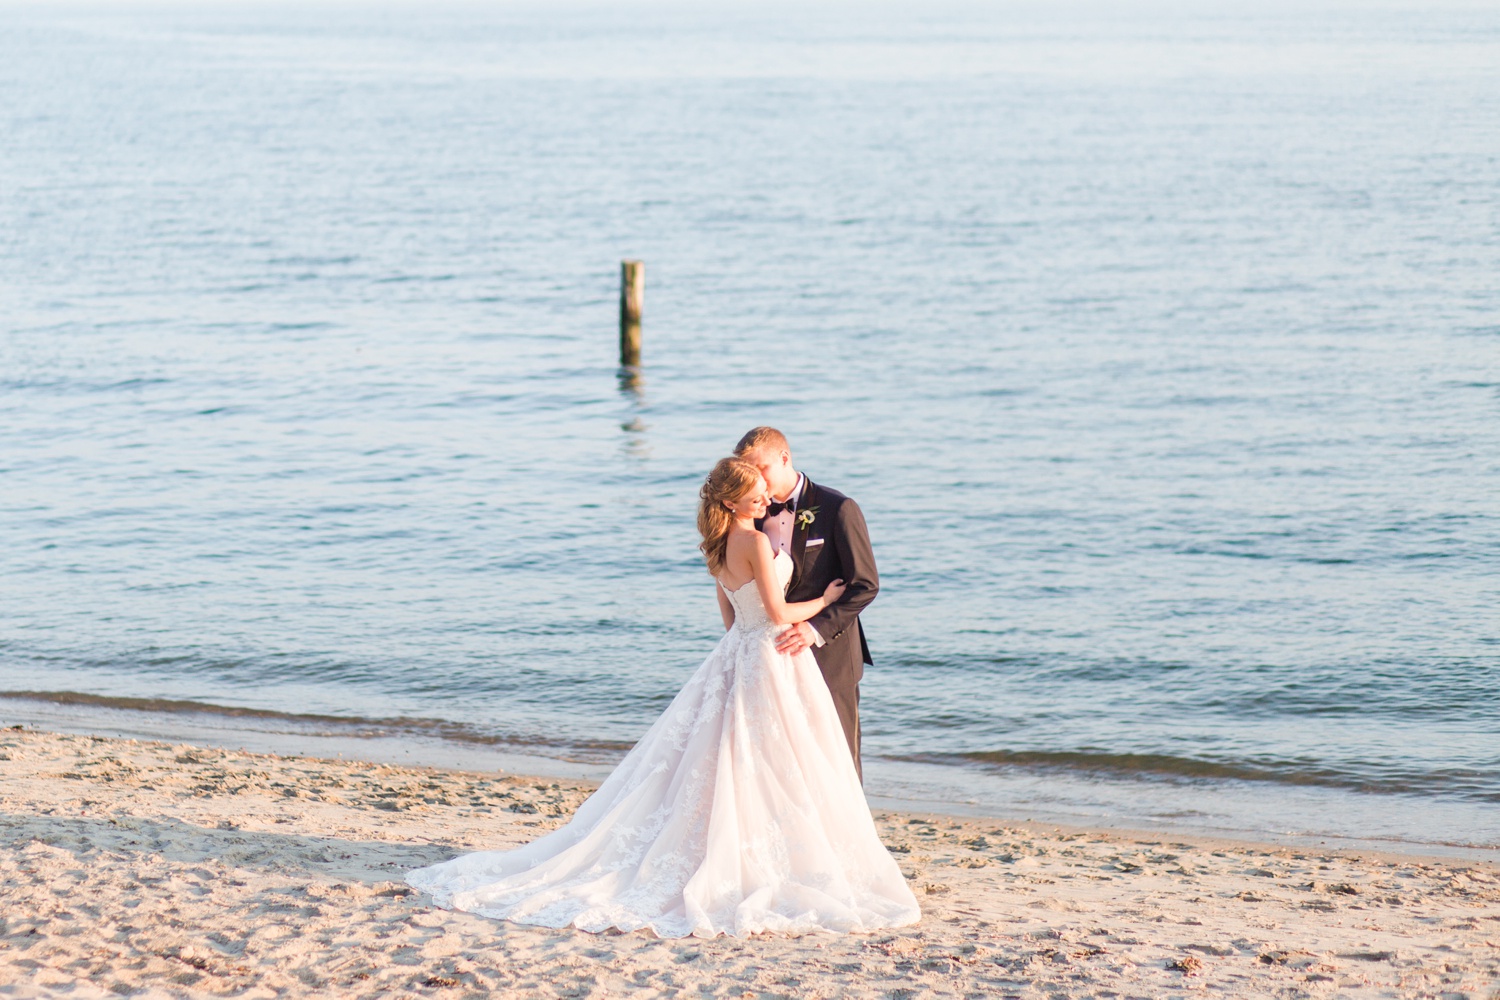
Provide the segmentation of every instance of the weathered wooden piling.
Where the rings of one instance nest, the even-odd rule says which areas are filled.
[[[641,349],[641,332],[644,286],[644,262],[637,260],[623,260],[622,265],[622,277],[620,301],[620,363],[622,367],[634,367],[640,365]]]

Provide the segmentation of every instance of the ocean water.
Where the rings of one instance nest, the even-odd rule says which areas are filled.
[[[1500,12],[1481,5],[450,5],[117,5],[0,8],[0,693],[37,692],[116,725],[323,733],[389,737],[607,767],[663,707],[719,634],[712,584],[698,562],[692,516],[700,477],[752,425],[781,426],[809,476],[859,499],[870,524],[884,589],[864,618],[876,661],[862,688],[871,794],[996,815],[1293,836],[1500,848],[1500,32]],[[647,261],[644,365],[633,375],[616,368],[618,260]],[[22,720],[48,702],[9,697],[0,712]]]

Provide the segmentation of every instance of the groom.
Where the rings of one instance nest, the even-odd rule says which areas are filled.
[[[768,536],[774,550],[787,551],[794,562],[786,599],[790,603],[818,598],[831,581],[842,578],[848,587],[840,599],[809,620],[789,627],[778,639],[777,650],[791,655],[810,647],[833,698],[858,773],[862,776],[860,755],[859,686],[864,664],[872,663],[858,614],[877,597],[878,576],[864,518],[856,503],[839,492],[816,485],[794,469],[787,440],[779,430],[760,426],[746,433],[735,448],[735,455],[757,467],[765,480],[773,503],[758,527]]]

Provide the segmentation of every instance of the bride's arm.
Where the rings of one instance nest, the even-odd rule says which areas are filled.
[[[821,598],[788,604],[785,600],[774,567],[774,555],[767,537],[757,531],[750,559],[757,589],[770,621],[775,624],[791,624],[805,621],[817,614],[836,601],[844,589],[841,581],[835,581]]]
[[[734,626],[735,614],[733,606],[724,590],[723,586],[715,580],[715,589],[719,607],[726,631]]]

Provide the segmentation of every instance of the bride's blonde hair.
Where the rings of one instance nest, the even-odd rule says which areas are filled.
[[[705,480],[699,492],[700,500],[697,522],[702,541],[699,546],[703,553],[709,572],[716,576],[722,571],[725,562],[728,534],[736,516],[725,507],[725,501],[736,501],[749,493],[760,477],[759,469],[747,462],[734,456],[719,460]]]

